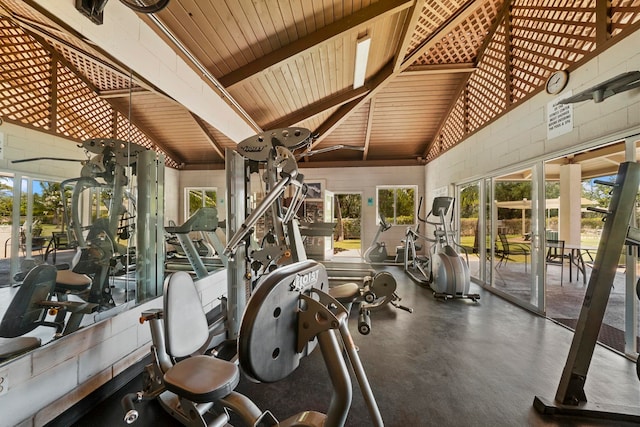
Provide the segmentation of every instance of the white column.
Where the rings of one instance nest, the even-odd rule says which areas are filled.
[[[580,245],[581,217],[581,164],[568,164],[560,166],[560,188],[559,231],[559,239],[565,241],[565,244],[576,245]]]

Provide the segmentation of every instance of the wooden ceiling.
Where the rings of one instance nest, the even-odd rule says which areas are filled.
[[[522,101],[539,92],[549,74],[557,69],[574,67],[640,26],[640,0],[613,0],[604,7],[597,0],[550,1],[454,0],[435,1],[427,0],[171,0],[167,8],[152,16],[139,16],[195,69],[204,67],[258,131],[294,126],[309,128],[316,137],[308,149],[317,150],[343,144],[356,149],[335,150],[304,158],[303,167],[403,165],[425,164]],[[92,137],[120,137],[166,153],[169,166],[187,169],[214,169],[224,167],[224,149],[237,143],[151,84],[82,37],[34,1],[0,0],[0,46],[3,70],[0,88],[0,113],[4,120],[55,132],[76,140]],[[364,36],[372,38],[364,87],[353,89],[356,41]],[[181,48],[167,38],[163,27],[174,36]]]

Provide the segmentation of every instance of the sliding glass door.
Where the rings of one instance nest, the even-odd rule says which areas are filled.
[[[582,307],[600,242],[608,237],[603,235],[603,215],[590,208],[607,211],[611,200],[611,187],[605,184],[615,180],[619,165],[624,161],[640,161],[640,139],[636,136],[569,153],[513,171],[509,171],[458,186],[460,239],[470,254],[470,271],[473,279],[492,291],[519,305],[547,316],[571,328],[575,327]],[[640,323],[639,302],[636,290],[640,269],[637,246],[625,246],[620,254],[599,338],[602,344],[635,357],[638,350]],[[640,199],[637,199],[631,225],[640,228]]]

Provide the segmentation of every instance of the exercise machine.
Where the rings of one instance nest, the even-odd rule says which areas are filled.
[[[364,255],[364,259],[369,262],[374,263],[382,263],[387,260],[388,256],[387,250],[385,242],[379,242],[380,235],[391,228],[391,224],[387,223],[383,215],[380,213],[380,224],[375,236],[369,248],[365,251]]]
[[[175,270],[184,270],[186,266],[192,270],[198,279],[203,278],[209,275],[211,271],[228,267],[228,262],[227,257],[223,254],[224,246],[218,235],[219,229],[218,213],[216,207],[203,207],[199,209],[180,226],[175,225],[171,220],[169,226],[165,226],[165,231],[176,238],[186,258],[187,263],[181,262],[180,258],[174,257],[165,264],[168,271]],[[203,256],[190,235],[192,233],[200,233],[206,241],[203,245],[207,247],[205,254]],[[216,258],[212,256],[218,254]]]
[[[24,336],[35,329],[42,326],[55,328],[54,339],[63,336],[75,331],[80,327],[83,316],[97,310],[97,304],[80,301],[69,301],[66,297],[67,293],[73,289],[88,289],[92,281],[85,277],[77,277],[66,272],[61,273],[53,266],[45,264],[40,264],[31,269],[26,275],[23,281],[8,307],[0,323],[0,359],[8,358],[40,346],[41,338]],[[71,313],[67,320],[66,313]],[[52,320],[49,316],[56,316]]]
[[[620,164],[615,182],[598,181],[602,184],[612,186],[611,201],[608,209],[595,208],[591,207],[586,209],[604,214],[603,229],[593,267],[567,358],[555,396],[553,400],[538,396],[534,398],[533,407],[539,412],[546,415],[568,415],[581,417],[640,423],[640,407],[624,407],[620,405],[588,402],[584,387],[613,284],[620,255],[625,245],[640,246],[640,229],[629,226],[635,208],[638,189],[640,185],[640,165],[636,162],[626,162]],[[640,298],[640,290],[637,286],[636,290]]]
[[[419,234],[417,230],[407,229],[404,258],[404,269],[410,277],[419,283],[430,286],[434,293],[434,297],[445,300],[455,298],[468,298],[475,302],[480,298],[479,294],[469,294],[470,280],[468,260],[462,257],[456,250],[454,246],[462,249],[467,254],[463,247],[456,243],[454,237],[455,232],[451,228],[453,212],[454,197],[434,197],[431,209],[425,218],[421,218],[419,214],[422,200],[420,200],[417,219],[427,226],[434,227],[433,238]],[[416,248],[416,242],[419,238],[431,244],[427,256],[418,256]]]
[[[351,406],[352,382],[348,372],[353,372],[361,391],[371,418],[369,425],[383,426],[382,418],[347,325],[347,313],[343,306],[328,294],[328,278],[324,267],[315,261],[309,260],[282,267],[263,277],[250,298],[242,319],[238,341],[238,363],[243,372],[254,382],[278,382],[296,370],[303,358],[319,346],[333,386],[333,394],[326,414],[313,411],[306,411],[288,418],[280,424],[271,412],[260,410],[248,397],[234,391],[239,379],[239,367],[234,363],[203,354],[191,356],[204,346],[208,338],[206,319],[192,278],[185,272],[174,273],[166,279],[162,310],[151,310],[142,314],[142,321],[149,322],[153,340],[152,353],[153,361],[145,370],[143,391],[125,396],[122,401],[126,423],[132,423],[138,419],[139,414],[135,407],[138,402],[157,398],[162,406],[177,420],[186,426],[226,425],[230,420],[230,413],[237,415],[245,426],[270,425],[324,426],[344,426]]]
[[[93,153],[94,157],[83,165],[80,177],[61,182],[61,193],[66,216],[69,223],[67,230],[69,245],[76,248],[78,252],[72,263],[71,269],[77,273],[89,275],[92,279],[92,284],[89,294],[89,302],[99,304],[101,311],[115,306],[109,281],[110,276],[127,274],[134,264],[134,255],[127,246],[120,244],[119,240],[128,240],[134,227],[135,214],[131,212],[135,205],[135,200],[125,191],[129,180],[125,171],[127,165],[135,164],[135,158],[147,149],[132,143],[111,139],[91,139],[83,142],[82,147],[88,152]],[[98,202],[96,216],[92,221],[86,210],[95,199]],[[100,200],[106,204],[106,213],[100,209]],[[71,197],[67,196],[70,189]]]
[[[303,128],[282,128],[261,133],[240,142],[235,150],[249,162],[244,171],[247,176],[263,167],[262,181],[265,185],[265,195],[254,209],[245,208],[250,212],[236,229],[230,230],[230,235],[223,256],[231,257],[243,242],[250,271],[246,271],[246,277],[259,278],[262,274],[267,274],[280,266],[306,259],[296,214],[302,206],[307,190],[303,182],[304,176],[299,173],[295,156],[292,151],[306,146],[311,136],[311,131]],[[288,191],[292,194],[287,207],[284,202],[284,194]],[[262,230],[258,233],[254,227],[259,225]]]
[[[413,314],[413,309],[400,304],[401,299],[396,292],[397,284],[395,277],[390,273],[386,271],[381,271],[369,276],[364,277],[362,285],[354,282],[345,283],[335,286],[329,288],[329,294],[345,306],[347,313],[350,313],[351,309],[354,304],[358,304],[358,331],[363,335],[368,335],[371,330],[371,312],[379,310],[388,305],[408,312]]]
[[[245,159],[238,163],[236,152],[229,152],[228,160],[236,159],[226,168],[230,175],[228,191],[228,224],[230,237],[223,252],[229,261],[227,315],[229,338],[233,339],[234,323],[242,316],[243,296],[251,292],[260,278],[284,266],[307,259],[296,214],[300,209],[306,195],[306,187],[297,166],[296,157],[291,150],[298,150],[306,147],[311,139],[311,131],[301,128],[286,128],[261,133],[238,143],[237,152]],[[360,275],[361,269],[349,278],[350,286],[332,290],[338,293],[342,302],[349,305],[359,303],[362,333],[371,329],[369,313],[390,304],[409,312],[413,311],[397,303],[401,300],[396,293],[396,281],[390,273],[378,275],[367,266],[367,274]],[[247,176],[260,170],[263,165],[264,171],[261,181],[265,183],[267,191],[258,204],[250,209],[245,205]],[[346,272],[353,273],[354,267],[350,265],[347,270],[343,268],[340,274]],[[288,204],[284,202],[283,196],[289,190]],[[333,263],[327,263],[333,266],[325,269],[335,273]],[[256,236],[256,228],[263,229],[261,235]],[[251,282],[247,288],[242,286],[247,282]],[[250,212],[247,216],[238,212]],[[239,218],[243,218],[242,222],[236,224]]]

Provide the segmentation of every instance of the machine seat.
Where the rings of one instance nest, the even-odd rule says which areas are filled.
[[[334,298],[340,302],[350,302],[358,296],[359,290],[359,285],[355,283],[352,282],[330,287],[328,293]]]
[[[200,355],[187,358],[176,364],[167,371],[164,376],[164,381],[168,390],[182,397],[197,403],[204,403],[221,399],[230,394],[238,384],[240,377],[239,369],[234,363],[204,355]]]
[[[185,272],[175,272],[165,279],[164,292],[164,333],[166,341],[166,351],[173,358],[183,358],[168,369],[164,375],[164,382],[167,389],[181,397],[197,403],[213,402],[229,395],[238,384],[240,375],[238,366],[234,363],[202,354],[194,355],[205,345],[209,338],[208,324],[197,289],[190,275]]]
[[[92,282],[91,278],[87,275],[76,273],[70,270],[58,270],[56,273],[56,283],[55,288],[56,292],[62,292],[79,293],[85,291],[91,286]]]

